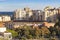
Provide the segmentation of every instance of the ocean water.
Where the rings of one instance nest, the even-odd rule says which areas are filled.
[[[15,13],[13,12],[0,12],[0,15],[7,15],[11,16]]]

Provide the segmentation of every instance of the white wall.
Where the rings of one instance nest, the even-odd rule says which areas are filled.
[[[2,17],[0,17],[0,21],[2,21]]]
[[[0,32],[5,32],[6,31],[6,27],[0,27]]]
[[[3,22],[7,21],[11,21],[11,17],[9,16],[2,16],[3,18],[2,22],[3,20]]]

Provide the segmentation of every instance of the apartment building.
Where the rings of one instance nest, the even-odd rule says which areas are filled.
[[[43,13],[44,15],[43,11],[39,10],[32,10],[33,14],[33,21],[43,21],[44,20],[44,16]]]
[[[56,9],[58,10],[58,12],[57,16],[60,21],[60,7]]]
[[[44,13],[45,11],[44,16],[45,17],[44,20],[50,22],[55,22],[57,18],[58,10],[55,8],[53,8],[49,6],[47,6],[46,8],[45,6]]]
[[[11,17],[7,15],[1,15],[0,18],[0,22],[7,22],[11,21]]]
[[[31,9],[27,7],[23,9],[26,11],[26,19],[28,20],[32,20],[32,17],[33,13]]]
[[[16,9],[18,10],[15,10],[14,16],[14,20],[26,20],[26,12],[25,11],[21,9]]]
[[[14,20],[26,20],[26,21],[30,20],[30,19],[32,15],[32,10],[28,8],[23,8],[25,9],[18,9],[14,11]]]

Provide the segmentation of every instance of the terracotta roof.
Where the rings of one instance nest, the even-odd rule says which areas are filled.
[[[0,23],[0,27],[4,27],[5,25],[4,24],[6,23]]]

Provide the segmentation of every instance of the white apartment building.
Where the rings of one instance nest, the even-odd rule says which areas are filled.
[[[56,21],[57,17],[58,10],[57,12],[56,8],[53,8],[48,6],[48,8],[47,6],[44,10],[45,14],[44,12],[44,20],[49,22],[53,22]]]
[[[44,12],[40,10],[38,10],[38,20],[40,21],[44,21]]]
[[[5,34],[4,32],[4,40],[9,39],[7,40],[12,40],[12,34],[10,32],[6,32]]]
[[[0,22],[4,22],[11,21],[11,17],[7,15],[3,15],[1,16],[0,17]]]
[[[11,17],[9,16],[2,16],[2,21],[4,22],[11,21]]]
[[[13,19],[18,20],[26,20],[26,12],[24,10],[18,9],[16,10],[15,11],[14,17],[16,17]]]
[[[23,9],[26,11],[26,19],[29,20],[30,20],[33,14],[32,10],[30,8],[27,7]]]
[[[33,14],[31,10],[30,10],[28,14],[29,14],[29,16],[30,18]]]
[[[26,18],[27,20],[31,20],[31,18],[33,14],[31,10],[27,12],[26,13]]]
[[[39,10],[32,10],[33,12],[33,21],[43,21],[44,18],[42,17],[44,16],[43,11]]]
[[[33,14],[32,15],[32,10],[28,9],[30,8],[25,8],[23,9],[19,9],[15,10],[14,19],[15,20],[29,20]]]

